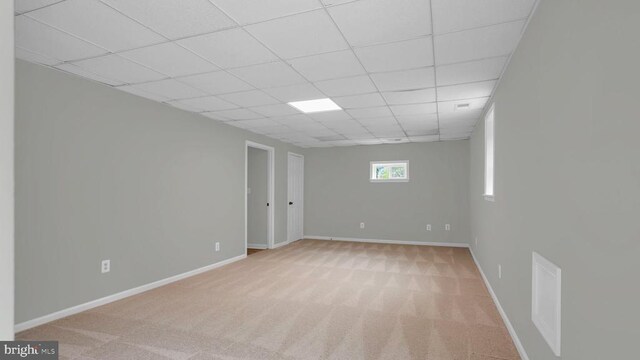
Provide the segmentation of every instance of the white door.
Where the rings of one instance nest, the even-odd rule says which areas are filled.
[[[288,156],[288,241],[290,242],[298,240],[303,238],[303,233],[304,187],[304,157],[300,155],[289,153]]]

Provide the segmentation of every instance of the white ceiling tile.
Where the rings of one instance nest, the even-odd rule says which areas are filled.
[[[286,125],[295,130],[309,132],[307,133],[312,133],[315,131],[319,131],[326,130],[326,127],[319,123],[314,121],[308,122],[304,121],[306,122],[300,122],[289,124]]]
[[[245,0],[241,1],[235,0],[212,0],[215,4],[235,20],[243,25],[273,19],[280,17],[294,14],[320,8],[322,7],[321,3],[317,0],[271,0],[267,1],[261,0]]]
[[[346,139],[345,137],[339,134],[332,130],[325,128],[321,129],[317,129],[312,131],[310,131],[310,135],[322,141],[338,140],[342,140]]]
[[[434,24],[434,33],[439,34],[502,23],[527,18],[536,0],[485,0],[481,1],[473,0],[432,0],[432,4]]]
[[[292,58],[339,50],[347,49],[348,45],[345,41],[336,27],[324,10],[318,10],[247,26],[247,30],[282,58]]]
[[[439,114],[439,120],[442,122],[451,122],[467,120],[474,120],[482,117],[483,109],[481,108],[474,109],[465,111],[443,112]]]
[[[451,134],[461,134],[466,135],[472,132],[473,130],[473,125],[469,126],[459,126],[442,128],[440,132],[442,135]]]
[[[293,130],[288,127],[283,125],[277,125],[273,126],[269,126],[257,127],[251,129],[251,131],[266,135],[275,135],[279,134],[288,133],[292,131]]]
[[[179,82],[173,79],[167,79],[158,81],[139,84],[133,86],[144,91],[159,95],[168,98],[172,100],[190,98],[199,97],[207,94],[199,90]]]
[[[161,42],[165,40],[159,35],[121,14],[110,7],[96,0],[68,0],[63,2],[31,12],[27,16],[71,34],[114,52]]]
[[[31,11],[47,6],[63,1],[64,0],[14,0],[14,11],[17,13],[23,13],[29,11]]]
[[[386,105],[386,104],[380,93],[376,92],[375,93],[356,95],[346,96],[340,97],[336,97],[332,99],[338,105],[345,109],[352,109],[368,107],[381,106]]]
[[[316,86],[328,96],[343,96],[352,95],[375,92],[377,90],[367,75],[346,78],[320,81],[315,83]]]
[[[47,65],[51,66],[57,64],[61,63],[62,61],[48,56],[42,55],[16,46],[15,51],[15,57],[29,62]]]
[[[263,90],[268,93],[274,97],[284,102],[300,101],[305,100],[310,100],[322,98],[325,98],[326,96],[310,83],[302,83],[304,84],[292,85],[288,86],[265,89]]]
[[[497,82],[498,81],[486,81],[482,82],[479,82],[449,86],[437,87],[439,101],[443,101],[475,98],[488,97],[490,96]]]
[[[442,66],[437,66],[436,70],[438,86],[466,83],[481,81],[498,79],[507,61],[507,57],[498,57],[481,60]]]
[[[370,132],[366,131],[367,132],[348,134],[350,133],[341,134],[343,135],[347,138],[351,140],[356,140],[371,139],[375,139],[375,138]]]
[[[202,114],[211,118],[223,121],[249,120],[263,118],[258,114],[247,109],[231,109],[233,110],[228,110],[212,112],[207,112]]]
[[[166,76],[114,54],[79,61],[74,63],[76,65],[99,76],[110,79],[119,80],[125,83],[136,83],[157,80],[167,77]]]
[[[184,104],[178,101],[169,101],[165,103],[176,108],[187,111],[192,112],[198,113],[202,112],[202,110],[198,108]]]
[[[377,137],[388,137],[405,136],[405,133],[399,125],[386,125],[384,126],[367,126],[367,128],[371,133]]]
[[[348,120],[352,120],[352,118],[349,114],[344,111],[328,111],[326,112],[321,112],[309,114],[312,119],[319,121],[333,121]]]
[[[471,134],[470,133],[468,134],[444,134],[440,135],[440,140],[444,141],[449,140],[464,140],[469,139]]]
[[[462,113],[470,111],[484,108],[488,100],[488,96],[484,98],[470,99],[462,100],[448,101],[438,102],[438,114],[451,113]],[[455,107],[459,104],[469,104],[469,108],[458,109]]]
[[[410,104],[436,102],[436,95],[435,88],[429,88],[427,89],[409,90],[401,91],[383,92],[382,94],[386,100],[389,105],[395,105]]]
[[[457,32],[444,35],[439,35],[435,36],[435,51],[437,64],[445,64],[461,62],[478,59],[507,55],[514,51],[519,39],[525,23],[524,20],[481,28]]]
[[[466,135],[467,133],[471,133],[478,119],[474,119],[452,120],[447,120],[440,123],[440,134],[462,133]]]
[[[439,120],[438,114],[433,113],[431,114],[413,115],[399,116],[395,117],[401,125],[406,129],[419,130],[438,128]]]
[[[390,109],[386,106],[379,107],[374,107],[354,109],[347,110],[348,113],[353,117],[357,119],[365,118],[378,117],[393,116]]]
[[[439,141],[439,136],[437,135],[430,135],[426,136],[409,136],[409,140],[412,142],[430,142]]]
[[[398,124],[398,121],[393,117],[382,117],[378,118],[374,118],[358,119],[357,121],[366,127],[381,128],[387,127],[391,127],[395,128]]]
[[[237,106],[214,96],[206,96],[208,97],[203,97],[187,99],[176,101],[182,104],[199,110],[200,111],[205,111],[209,112],[213,111],[226,110],[230,109],[237,108]]]
[[[191,50],[221,67],[225,68],[238,67],[257,64],[277,60],[276,56],[242,29],[237,28],[213,33],[181,40],[178,41],[179,44]]]
[[[436,103],[427,103],[425,104],[421,104],[399,105],[391,105],[390,107],[394,114],[397,116],[418,115],[435,113],[439,110]]]
[[[296,114],[294,115],[286,116],[273,118],[273,120],[283,125],[285,125],[290,126],[288,125],[305,124],[309,125],[311,124],[315,124],[316,122],[307,116],[303,114]]]
[[[481,117],[483,111],[479,110],[477,111],[470,111],[466,114],[459,115],[455,114],[449,114],[441,117],[439,123],[441,129],[468,127],[473,127]]]
[[[101,0],[140,22],[169,38],[174,39],[216,31],[225,28],[236,26],[235,22],[228,17],[208,0],[182,0],[178,1],[172,0]]]
[[[428,68],[409,70],[395,72],[371,74],[371,77],[381,91],[412,90],[426,88],[431,88],[435,86],[434,77],[434,70],[432,66]]]
[[[405,133],[410,137],[423,136],[437,136],[439,135],[439,131],[437,127],[438,126],[428,129],[405,129]]]
[[[45,56],[66,61],[96,56],[107,53],[107,50],[98,47],[60,31],[38,22],[23,15],[15,17],[15,45],[26,50]]]
[[[264,105],[275,104],[280,102],[262,91],[258,90],[252,90],[248,91],[226,94],[219,95],[219,97],[234,104],[244,107],[248,107]]]
[[[321,0],[322,3],[327,6],[333,6],[342,4],[354,1],[355,0]]]
[[[360,63],[351,50],[347,50],[293,59],[288,61],[293,67],[310,81],[315,81],[361,75],[366,73]]]
[[[242,120],[229,122],[228,124],[231,125],[242,128],[247,129],[257,128],[268,127],[278,126],[279,124],[269,119],[252,119],[248,120]]]
[[[422,38],[387,44],[364,47],[353,49],[367,71],[372,72],[384,72],[425,67],[433,65],[433,49],[431,36]]]
[[[252,107],[248,110],[250,110],[267,117],[276,117],[297,114],[300,112],[287,104],[274,104],[272,105],[268,105]]]
[[[213,95],[243,91],[253,89],[252,86],[234,76],[222,71],[216,72],[189,76],[178,78],[177,80]]]
[[[233,69],[229,71],[240,78],[259,88],[266,88],[284,86],[304,83],[307,81],[288,65],[280,61]]]
[[[173,77],[199,73],[211,72],[219,69],[218,67],[203,59],[189,51],[173,43],[164,43],[162,44],[154,45],[147,47],[136,49],[121,53],[120,55],[169,76]]]
[[[126,85],[124,86],[120,86],[115,88],[134,95],[146,98],[152,100],[160,102],[163,102],[169,100],[168,98],[155,94],[150,93],[135,87],[131,85]]]
[[[61,70],[86,78],[113,86],[118,85],[123,85],[124,83],[118,80],[108,79],[93,73],[89,72],[82,68],[70,63],[61,64],[56,66],[55,67]]]
[[[346,121],[323,122],[321,123],[328,128],[343,134],[347,133],[351,134],[364,133],[368,132],[360,123],[354,120],[344,120]]]
[[[351,45],[358,46],[403,40],[431,34],[429,0],[368,0],[366,1],[358,1],[338,6],[327,8],[330,14]]]

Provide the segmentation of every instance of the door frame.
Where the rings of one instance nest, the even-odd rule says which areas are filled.
[[[274,246],[275,228],[275,214],[274,210],[275,206],[274,202],[275,184],[275,148],[270,146],[247,140],[245,143],[245,173],[244,196],[244,211],[245,233],[245,255],[247,255],[248,237],[248,157],[249,147],[264,150],[266,150],[268,154],[267,159],[267,198],[268,204],[267,215],[267,248],[271,250]]]
[[[288,152],[287,155],[287,239],[286,244],[293,242],[289,237],[290,231],[289,227],[292,225],[289,222],[290,206],[288,206],[289,198],[288,200],[289,188],[289,182],[288,184],[289,176],[289,170],[290,172],[289,163],[289,156],[299,157],[302,161],[303,166],[302,179],[303,186],[302,191],[302,198],[301,219],[303,231],[302,232],[302,237],[304,237],[304,155],[292,152]]]

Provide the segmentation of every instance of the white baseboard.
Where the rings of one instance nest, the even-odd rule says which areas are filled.
[[[98,299],[49,314],[44,316],[40,317],[14,325],[14,332],[16,333],[56,320],[72,315],[125,298],[174,282],[217,268],[246,258],[246,253],[238,256],[209,265],[167,278],[124,291]]]
[[[248,243],[247,246],[247,248],[254,249],[266,249],[268,248],[267,244],[260,244],[252,243]]]
[[[493,300],[496,305],[499,312],[518,351],[522,360],[530,360],[521,342],[520,341],[516,332],[500,303],[497,296],[492,288],[475,255],[471,248],[469,248],[473,259],[476,265],[479,270],[484,282],[490,293]]]
[[[340,241],[358,242],[375,243],[387,244],[408,245],[440,246],[445,247],[456,247],[467,248],[470,246],[465,243],[456,243],[434,242],[412,241],[393,240],[379,239],[368,239],[356,238],[336,237],[320,236],[310,235],[305,235],[303,239],[327,240]]]
[[[285,241],[283,242],[275,243],[272,248],[273,249],[274,249],[287,245],[291,243],[290,241]]]

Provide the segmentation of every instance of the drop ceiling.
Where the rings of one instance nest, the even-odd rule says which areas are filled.
[[[16,57],[87,78],[130,93],[203,115],[214,120],[304,147],[320,147],[467,139],[481,116],[511,53],[515,50],[536,0],[150,0],[16,0]],[[344,110],[304,114],[286,103],[329,97]]]

